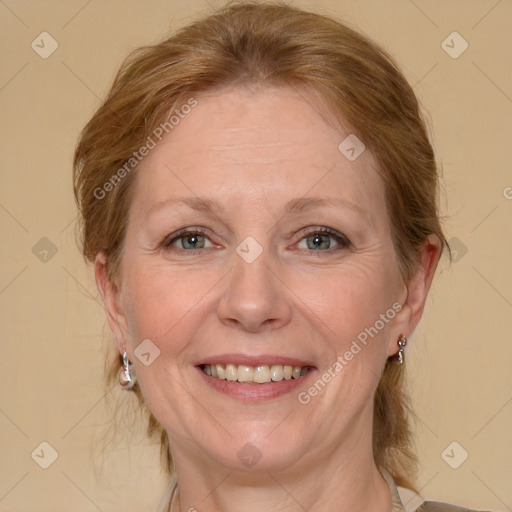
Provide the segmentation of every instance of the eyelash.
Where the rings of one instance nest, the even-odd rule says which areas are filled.
[[[303,234],[299,241],[299,242],[315,234],[326,234],[336,239],[339,245],[339,246],[332,249],[322,250],[304,249],[311,254],[319,255],[317,253],[331,253],[351,247],[351,243],[348,238],[334,230],[326,227],[317,227]],[[197,255],[210,248],[192,249],[173,248],[172,244],[176,241],[187,236],[198,234],[205,235],[208,233],[202,228],[196,228],[190,229],[188,228],[171,235],[172,238],[167,237],[162,241],[161,246],[164,250],[175,250],[182,253],[193,253]]]

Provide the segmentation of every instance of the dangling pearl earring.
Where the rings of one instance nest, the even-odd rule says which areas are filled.
[[[407,342],[407,338],[403,335],[402,334],[398,340],[399,349],[398,354],[398,360],[399,364],[403,364],[404,360],[404,355],[403,357],[404,351],[404,347],[406,346]]]
[[[134,386],[136,382],[136,378],[133,372],[132,365],[129,361],[127,355],[126,349],[125,349],[122,357],[123,359],[123,367],[119,368],[118,378],[120,387],[125,390],[129,390]]]

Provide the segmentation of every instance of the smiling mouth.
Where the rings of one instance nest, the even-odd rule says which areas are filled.
[[[199,366],[205,374],[216,379],[229,381],[233,382],[253,384],[264,384],[286,380],[298,379],[306,375],[313,368],[308,366],[303,367],[299,366],[283,365],[264,365],[254,366],[227,364],[203,364]]]

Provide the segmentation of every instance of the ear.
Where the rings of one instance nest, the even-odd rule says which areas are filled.
[[[420,248],[420,264],[417,270],[406,285],[407,294],[405,300],[402,304],[402,308],[396,316],[396,320],[392,336],[389,341],[388,356],[392,356],[398,352],[399,348],[397,343],[398,339],[401,334],[410,337],[416,328],[422,316],[429,290],[438,264],[442,253],[442,245],[439,239],[434,235],[429,235],[422,244]]]
[[[120,302],[120,291],[110,280],[108,274],[108,258],[105,252],[101,251],[96,255],[94,267],[96,283],[103,300],[105,311],[109,325],[113,333],[117,340],[117,344],[120,354],[123,354],[123,347],[122,343],[126,338],[126,333],[128,332],[126,318]]]

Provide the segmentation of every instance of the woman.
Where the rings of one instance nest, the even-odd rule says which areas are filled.
[[[81,236],[84,257],[95,264],[96,279],[116,343],[108,379],[135,393],[149,415],[148,433],[159,435],[170,482],[161,511],[404,511],[396,486],[414,489],[415,458],[408,419],[409,405],[403,385],[406,342],[420,320],[434,273],[446,242],[436,209],[438,178],[434,156],[414,93],[390,57],[360,34],[333,20],[285,5],[245,2],[233,4],[187,27],[164,42],[136,50],[121,67],[108,96],[83,131],[75,155],[75,193],[82,217]],[[417,511],[469,509],[436,502],[424,502]]]

